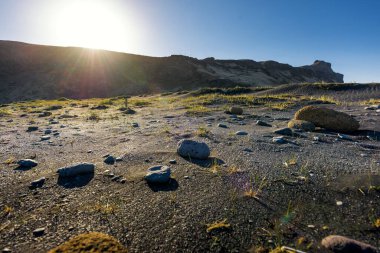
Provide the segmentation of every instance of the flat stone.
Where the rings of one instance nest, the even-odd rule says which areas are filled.
[[[239,136],[248,135],[248,133],[244,131],[238,131],[234,134]]]
[[[272,127],[272,125],[260,120],[257,120],[256,123],[256,125],[260,126],[271,127]]]
[[[27,130],[27,132],[37,131],[39,128],[38,126],[29,126]]]
[[[220,123],[219,122],[218,127],[223,128],[228,128],[227,125]]]
[[[51,137],[47,135],[41,137],[41,141],[45,141],[50,139]]]
[[[61,168],[57,170],[57,173],[62,177],[70,177],[79,175],[83,174],[94,173],[95,169],[95,165],[91,163],[81,163]]]
[[[22,159],[18,161],[17,164],[21,167],[30,168],[34,167],[38,165],[38,162],[34,161],[36,160],[28,159]]]
[[[171,171],[169,167],[168,166],[158,165],[156,166],[150,167],[147,172],[147,173],[144,178],[147,182],[152,183],[167,183],[170,179]]]
[[[42,228],[38,228],[33,231],[33,235],[36,237],[42,236],[45,232],[45,228],[43,226]]]

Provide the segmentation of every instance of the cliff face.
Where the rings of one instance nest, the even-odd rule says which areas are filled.
[[[150,57],[99,50],[34,45],[17,42],[0,41],[0,102],[31,99],[48,99],[62,97],[81,98],[114,96],[126,94],[139,94],[172,90],[189,89],[207,86],[232,86],[241,85],[252,86],[275,85],[287,83],[310,82],[322,81],[327,82],[343,82],[343,75],[334,72],[331,68],[331,64],[321,61],[315,61],[312,65],[296,67],[272,61],[257,62],[252,60],[217,60],[213,58],[208,58],[201,60],[185,56],[175,55],[168,57]]]

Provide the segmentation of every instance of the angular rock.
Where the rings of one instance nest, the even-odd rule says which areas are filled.
[[[38,165],[38,162],[34,161],[36,160],[28,159],[22,159],[18,161],[17,164],[21,167],[30,168],[34,167]]]
[[[376,248],[368,244],[352,239],[343,236],[335,235],[331,235],[324,238],[321,243],[324,247],[330,250],[335,253],[374,253],[378,252]]]
[[[260,126],[271,127],[272,127],[272,125],[260,120],[257,120],[256,123],[256,125]]]
[[[33,188],[38,188],[42,187],[46,180],[45,176],[44,178],[43,176],[42,178],[32,181],[30,187]]]
[[[152,183],[167,183],[170,179],[171,171],[169,167],[168,166],[158,165],[156,166],[150,167],[147,172],[147,173],[144,178],[147,182]]]
[[[202,159],[206,159],[209,157],[210,153],[210,149],[207,144],[203,142],[199,142],[191,140],[184,140],[186,139],[179,141],[178,145],[177,146],[177,153],[181,156],[185,158],[191,158]]]
[[[289,128],[280,128],[282,129],[278,129],[274,131],[274,133],[282,135],[291,136],[293,136],[293,131]]]
[[[109,164],[111,165],[115,163],[116,159],[115,157],[111,156],[107,156],[105,160],[104,159],[104,163]]]
[[[62,177],[70,177],[79,175],[83,174],[94,173],[95,169],[95,165],[90,163],[80,163],[78,164],[66,167],[61,168],[57,170],[57,173]]]
[[[335,111],[335,110],[322,107],[311,106],[307,106],[296,112],[294,119],[299,120],[303,120],[311,122],[316,126],[335,131],[342,132],[352,132],[358,130],[360,126],[359,122],[354,118],[346,113]]]
[[[299,120],[293,119],[287,123],[289,128],[299,129],[305,131],[310,132],[315,130],[315,125],[311,122],[303,120]]]

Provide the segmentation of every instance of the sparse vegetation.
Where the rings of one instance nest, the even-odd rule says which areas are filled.
[[[95,121],[99,121],[100,120],[100,116],[95,112],[91,112],[88,118],[90,120]]]
[[[231,225],[227,222],[227,219],[224,219],[224,220],[213,222],[215,223],[207,224],[207,229],[205,230],[209,233],[216,230],[226,229],[230,229]]]
[[[209,137],[207,136],[211,133],[210,132],[206,127],[202,127],[202,126],[198,128],[196,132],[196,135],[200,137]]]
[[[0,109],[0,117],[8,116],[11,115],[10,111],[6,109]]]

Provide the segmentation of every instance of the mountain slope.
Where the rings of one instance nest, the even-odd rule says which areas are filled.
[[[228,86],[245,85],[249,86],[272,85],[287,83],[310,82],[322,81],[329,82],[343,82],[343,75],[334,72],[331,68],[331,64],[321,61],[315,61],[312,65],[296,67],[272,61],[257,62],[252,60],[217,60],[213,58],[199,59],[178,55],[167,57],[152,57],[99,50],[92,50],[80,48],[45,46],[8,41],[0,41],[0,102],[31,99],[48,99],[60,97],[82,98],[115,96],[126,94],[141,94],[161,91],[185,89],[191,89],[204,86]]]

